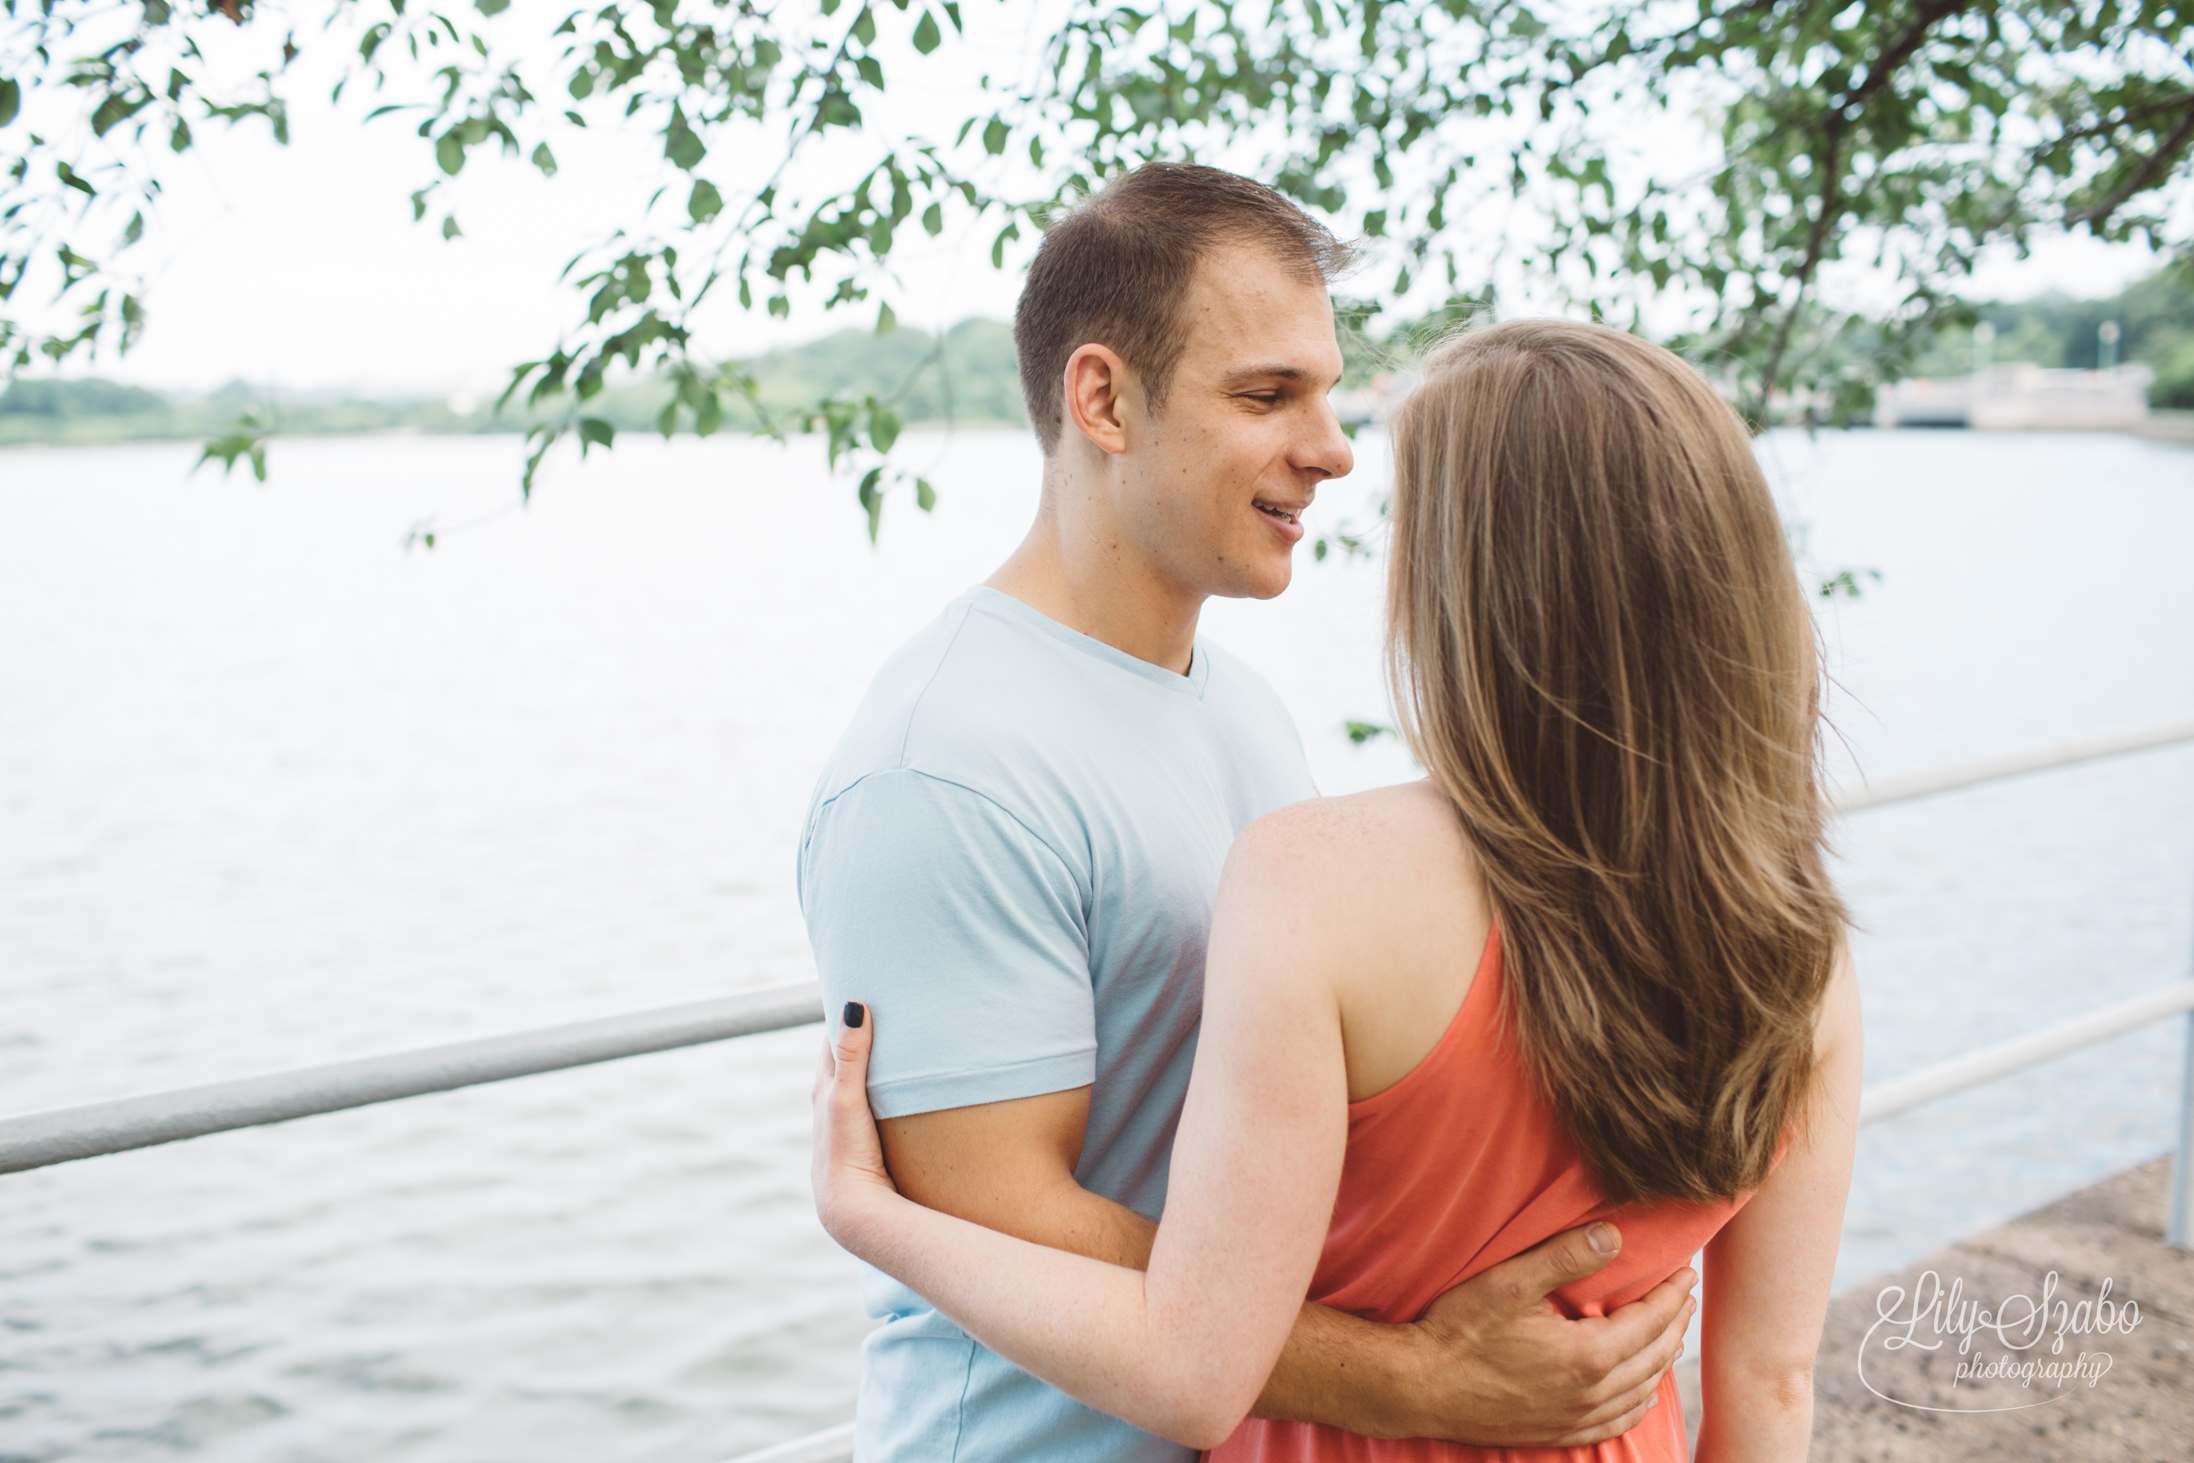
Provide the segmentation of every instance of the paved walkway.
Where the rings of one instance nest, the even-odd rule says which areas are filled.
[[[1817,1371],[1813,1463],[1978,1463],[1982,1460],[2046,1460],[2050,1463],[2186,1463],[2194,1458],[2194,1255],[2164,1246],[2169,1158],[2137,1168],[1848,1291],[1832,1302]],[[1928,1271],[1945,1287],[1960,1282],[1959,1302],[1999,1312],[2011,1333],[2003,1340],[1982,1331],[1962,1357],[1955,1333],[1933,1352],[1883,1344],[1908,1328],[1877,1324],[1885,1298],[1899,1319],[1911,1316],[1915,1298],[1929,1295]],[[1979,1360],[2079,1366],[2084,1353],[2086,1371],[2101,1376],[2058,1383],[1958,1376],[1961,1364]],[[2037,1343],[2014,1323],[2045,1290],[2051,1271],[2057,1276],[2050,1302],[2052,1321]],[[2102,1333],[2094,1303],[2107,1279],[2110,1305],[2138,1304],[2138,1324]],[[1938,1340],[1932,1318],[1910,1331],[1916,1341]],[[2059,1324],[2067,1326],[2062,1352],[2051,1352]]]

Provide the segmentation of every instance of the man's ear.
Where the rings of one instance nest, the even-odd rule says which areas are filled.
[[[1115,350],[1093,343],[1080,346],[1067,361],[1063,374],[1062,397],[1066,422],[1106,453],[1114,456],[1127,450],[1127,396],[1139,390],[1132,371]]]

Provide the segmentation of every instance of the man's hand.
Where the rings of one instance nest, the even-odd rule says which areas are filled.
[[[1599,1271],[1620,1251],[1620,1235],[1610,1224],[1566,1232],[1443,1293],[1416,1324],[1394,1327],[1308,1303],[1252,1415],[1266,1419],[1316,1422],[1380,1438],[1427,1437],[1484,1447],[1582,1445],[1619,1435],[1636,1423],[1653,1403],[1656,1386],[1680,1355],[1696,1277],[1687,1267],[1641,1299],[1602,1318],[1568,1319],[1547,1299],[1550,1291]]]
[[[1698,1275],[1687,1267],[1637,1301],[1602,1318],[1567,1319],[1548,1297],[1553,1290],[1599,1271],[1621,1250],[1615,1226],[1602,1223],[1564,1233],[1469,1280],[1438,1298],[1418,1323],[1436,1358],[1426,1376],[1424,1435],[1488,1446],[1585,1445],[1627,1432],[1652,1405],[1658,1383],[1680,1357],[1685,1330],[1697,1302],[1689,1295]]]

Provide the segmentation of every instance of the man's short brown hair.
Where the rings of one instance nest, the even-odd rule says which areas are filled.
[[[1028,415],[1047,456],[1056,448],[1064,427],[1063,372],[1068,359],[1084,344],[1101,344],[1117,352],[1140,377],[1151,409],[1161,408],[1188,334],[1182,311],[1199,262],[1216,248],[1239,243],[1265,248],[1307,280],[1327,281],[1347,265],[1352,252],[1328,230],[1278,193],[1250,179],[1205,166],[1152,161],[1116,179],[1051,222],[1033,262],[1015,314],[1014,335],[1017,360]]]

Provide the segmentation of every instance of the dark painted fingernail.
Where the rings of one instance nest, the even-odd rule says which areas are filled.
[[[844,1025],[850,1029],[857,1029],[863,1026],[865,1018],[865,1007],[859,1002],[850,1001],[845,1004],[843,1015]]]

